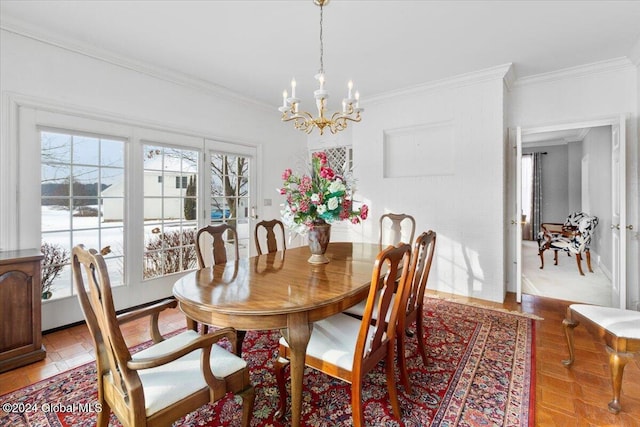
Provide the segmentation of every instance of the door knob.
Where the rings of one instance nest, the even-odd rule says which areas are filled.
[[[614,229],[618,229],[619,231],[620,227],[620,224],[613,224],[609,227],[613,230]]]
[[[631,225],[627,225],[626,228],[630,230],[633,230],[633,225],[629,224]]]

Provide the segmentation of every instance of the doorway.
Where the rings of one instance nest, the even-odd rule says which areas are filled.
[[[610,300],[606,302],[607,294],[601,295],[597,301],[583,301],[616,307],[626,307],[626,240],[625,233],[620,232],[620,224],[624,224],[626,207],[624,170],[625,118],[621,117],[534,128],[515,128],[516,218],[511,223],[517,225],[515,234],[515,273],[517,300],[521,301],[524,283],[528,293],[542,293],[546,296],[574,301],[585,298],[585,277],[578,274],[575,255],[572,260],[566,258],[566,254],[559,254],[558,265],[554,265],[552,251],[546,251],[547,259],[543,270],[537,252],[537,241],[523,239],[523,231],[530,227],[529,239],[536,239],[541,221],[563,223],[571,212],[584,211],[600,218],[597,234],[591,244],[592,264],[597,266],[604,277],[603,284],[610,283]],[[547,186],[541,189],[546,192],[548,198],[539,201],[538,223],[523,210],[523,192],[522,157],[529,152],[545,152],[547,167]],[[560,265],[574,269],[575,276],[562,277]],[[577,283],[578,288],[570,291],[570,283]],[[539,277],[552,272],[553,276]],[[569,290],[563,294],[558,290]],[[596,275],[587,271],[586,275]]]
[[[603,226],[611,223],[611,126],[591,127],[559,130],[526,135],[522,139],[522,189],[521,194],[522,220],[522,293],[597,305],[611,305],[611,235]],[[592,272],[588,270],[583,256],[581,263],[585,276],[580,276],[574,254],[560,252],[557,265],[553,262],[554,252],[549,250],[542,253],[545,260],[543,269],[538,250],[538,239],[542,223],[563,224],[572,212],[581,212],[598,218],[598,224],[594,230],[590,245]]]

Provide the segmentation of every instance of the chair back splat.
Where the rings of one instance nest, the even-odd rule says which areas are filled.
[[[414,239],[416,223],[412,215],[405,214],[388,213],[381,215],[379,222],[379,244],[381,249],[389,245],[396,245],[402,241],[403,242],[411,243]],[[403,239],[403,235],[408,236],[408,239]]]
[[[229,224],[223,223],[224,224],[210,225],[199,229],[196,235],[195,244],[199,268],[204,268],[208,266],[205,260],[203,249],[203,244],[201,241],[201,235],[206,232],[212,240],[212,247],[211,245],[213,265],[223,264],[227,262],[228,258],[227,253],[226,246],[228,242],[235,247],[235,259],[237,260],[239,257],[238,236],[235,228]]]
[[[125,427],[151,426],[168,426],[178,419],[208,403],[224,398],[230,392],[239,394],[243,401],[243,426],[249,426],[253,410],[254,390],[249,379],[249,370],[245,361],[214,343],[225,337],[235,346],[235,331],[230,327],[202,336],[190,329],[165,340],[158,330],[158,316],[162,310],[177,307],[177,301],[171,299],[119,315],[115,311],[108,272],[103,256],[94,249],[87,250],[81,244],[72,249],[72,267],[75,289],[95,347],[97,368],[98,400],[103,409],[98,413],[97,426],[104,427],[108,426],[111,410]],[[153,345],[133,355],[129,352],[119,325],[143,317],[150,317]]]
[[[284,226],[282,222],[276,219],[272,220],[264,220],[257,223],[255,229],[254,234],[255,244],[258,255],[262,255],[264,253],[260,242],[260,235],[264,230],[267,253],[278,252],[278,241],[281,241],[281,250],[286,250],[286,244]],[[279,239],[275,233],[275,228],[279,228]]]
[[[397,278],[401,277],[398,283],[398,292],[402,293],[408,280],[411,252],[409,244],[400,244],[396,247],[390,246],[379,253],[374,264],[370,285],[362,320],[340,313],[314,323],[305,358],[305,364],[312,368],[351,383],[352,394],[351,398],[354,427],[360,427],[365,422],[361,396],[365,375],[374,368],[380,361],[385,360],[387,389],[394,415],[400,420],[401,416],[395,383],[395,374],[394,370],[396,322],[401,310],[401,298],[394,298]],[[278,357],[275,366],[280,395],[280,405],[278,413],[283,416],[285,412],[286,390],[284,383],[283,369],[287,365],[290,354],[289,346],[285,338],[281,338]]]

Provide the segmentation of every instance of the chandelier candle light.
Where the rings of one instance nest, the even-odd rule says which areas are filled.
[[[313,0],[314,4],[320,7],[320,71],[315,77],[319,84],[319,89],[314,91],[318,116],[314,117],[311,113],[299,110],[301,100],[296,97],[296,81],[292,78],[291,85],[291,97],[288,97],[287,90],[283,91],[283,104],[279,109],[282,114],[282,122],[294,121],[294,127],[310,134],[316,126],[322,136],[326,126],[334,134],[346,128],[349,121],[357,122],[361,121],[361,112],[365,110],[359,107],[359,91],[353,92],[353,81],[348,81],[348,95],[342,102],[342,110],[332,113],[330,117],[327,117],[326,103],[329,96],[328,92],[325,88],[325,78],[323,62],[323,7],[328,4],[330,0]]]

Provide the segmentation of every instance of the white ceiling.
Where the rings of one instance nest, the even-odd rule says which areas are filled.
[[[462,74],[511,63],[518,78],[626,56],[635,56],[640,48],[640,1],[400,1],[333,0],[324,10],[325,66],[327,85],[335,103],[346,95],[346,82],[351,78],[361,93],[364,107],[367,98]],[[298,95],[310,94],[317,86],[313,77],[319,67],[319,9],[311,0],[263,1],[68,1],[0,0],[0,22],[2,28],[46,40],[128,66],[199,83],[204,86],[220,86],[242,96],[276,107],[281,103],[281,94],[293,76],[298,80]]]

